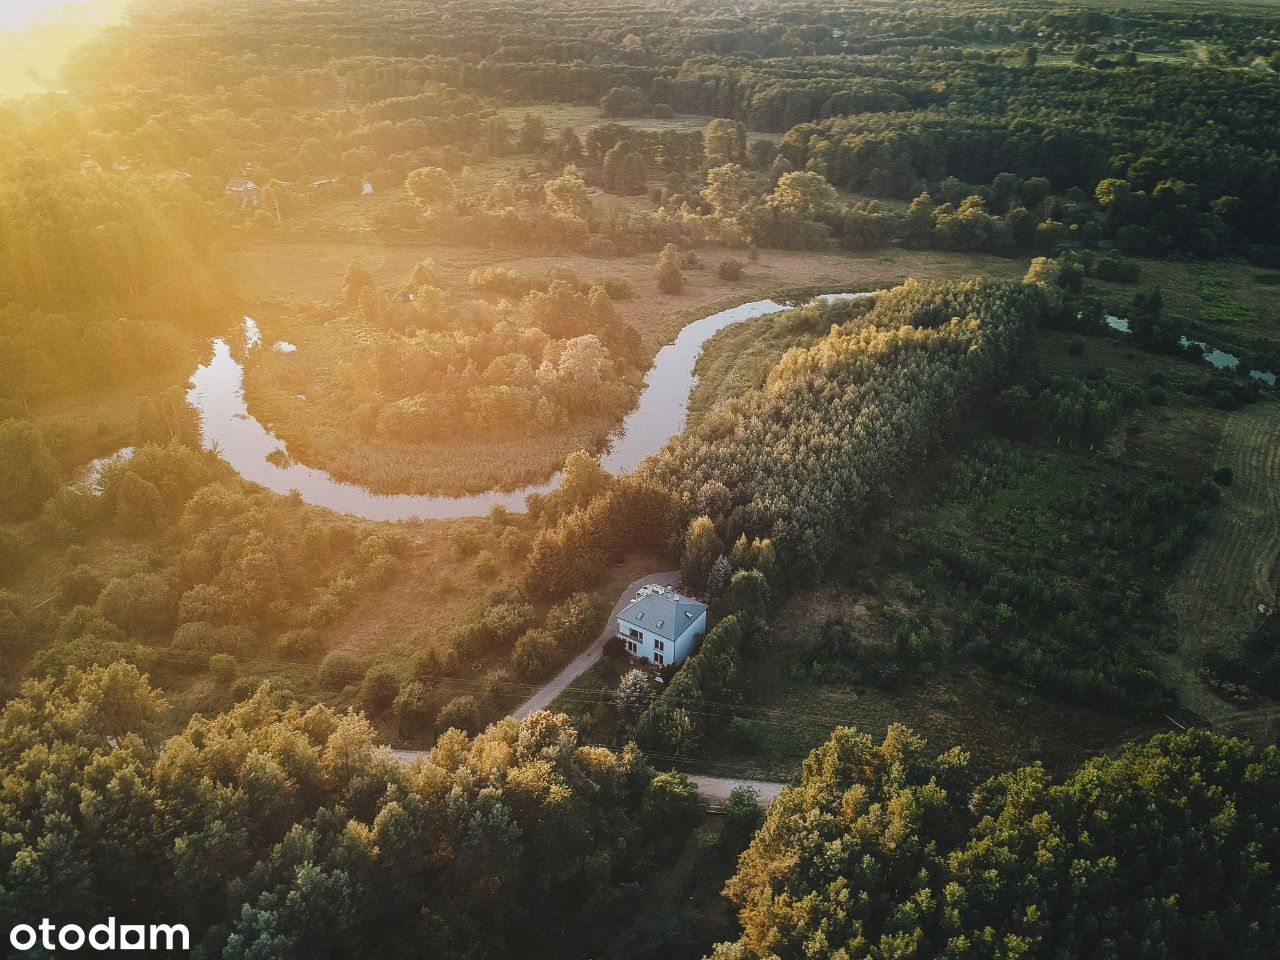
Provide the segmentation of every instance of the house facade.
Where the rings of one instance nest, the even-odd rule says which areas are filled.
[[[681,594],[673,588],[647,584],[617,617],[617,633],[629,655],[661,667],[679,664],[695,649],[699,637],[705,632],[707,608],[705,604]]]
[[[256,207],[260,199],[260,192],[258,186],[250,179],[246,177],[232,177],[226,184],[225,191],[227,195],[239,199],[244,207]]]

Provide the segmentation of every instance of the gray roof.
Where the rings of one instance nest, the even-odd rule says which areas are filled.
[[[670,589],[660,592],[653,592],[635,599],[619,613],[618,619],[662,638],[674,641],[708,609],[705,604],[684,596]]]

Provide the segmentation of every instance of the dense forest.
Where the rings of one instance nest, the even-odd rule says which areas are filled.
[[[1280,239],[1280,16],[1268,4],[977,2],[973,0],[607,0],[143,0],[72,55],[56,89],[0,102],[0,929],[37,918],[187,923],[198,958],[417,957],[457,959],[1270,957],[1280,924],[1274,561]],[[339,513],[240,477],[207,436],[187,389],[214,336],[242,362],[244,413],[283,440],[267,463],[315,470],[374,494],[460,494],[560,481],[523,504],[461,519],[387,522]],[[694,378],[709,398],[635,471],[615,477],[598,456],[642,393],[657,353],[692,322],[767,296],[777,308],[708,340]],[[638,664],[621,655],[608,610],[659,572],[709,604],[708,631],[682,666]],[[543,711],[509,715],[598,640],[605,652]],[[746,788],[711,795],[685,772],[778,780],[771,807]]]
[[[212,227],[272,230],[323,198],[408,184],[413,196],[385,210],[386,230],[464,229],[514,242],[697,238],[709,206],[698,197],[702,144],[680,134],[549,133],[539,117],[515,124],[499,107],[553,101],[599,105],[604,117],[669,117],[674,110],[715,116],[784,138],[708,140],[707,157],[754,167],[763,193],[789,172],[807,172],[838,188],[896,201],[927,197],[925,232],[911,217],[879,225],[883,210],[797,211],[825,232],[862,246],[898,232],[918,242],[1000,249],[1034,240],[1044,251],[1110,242],[1130,253],[1213,255],[1239,250],[1274,259],[1280,180],[1274,156],[1274,17],[1046,8],[1015,11],[953,3],[810,5],[802,2],[688,6],[676,14],[631,3],[592,11],[575,5],[452,3],[446,15],[427,4],[298,5],[278,0],[221,3],[214,32],[207,3],[167,0],[80,53],[67,72],[71,98],[48,95],[4,105],[4,295],[59,307],[91,295],[124,296],[207,258]],[[585,224],[539,183],[519,179],[498,189],[470,182],[465,172],[488,157],[524,155],[526,174],[577,164],[605,189],[643,193],[654,174],[666,179],[657,209],[613,223]],[[756,243],[801,242],[795,234],[756,227],[747,233]],[[1188,67],[1162,54],[1193,47],[1203,66]],[[235,176],[252,179],[259,194],[225,188]],[[272,23],[288,20],[291,43],[279,45]]]
[[[583,956],[624,921],[644,879],[670,856],[698,816],[697,793],[682,775],[655,774],[635,748],[619,754],[579,745],[573,728],[549,714],[493,727],[473,739],[456,729],[443,736],[426,761],[405,767],[378,745],[364,718],[319,707],[307,711],[280,706],[265,688],[216,718],[197,717],[176,737],[155,736],[168,705],[135,668],[120,663],[27,684],[0,714],[0,758],[7,772],[0,807],[4,835],[0,922],[40,915],[62,922],[98,916],[189,924],[198,957],[369,957]]]
[[[881,744],[854,730],[840,729],[806,760],[799,782],[774,804],[726,892],[741,908],[742,938],[716,947],[715,960],[778,957],[1104,957],[1209,956],[1223,949],[1239,957],[1265,957],[1272,951],[1278,903],[1275,859],[1280,838],[1273,803],[1280,768],[1275,747],[1260,748],[1204,732],[1161,736],[1128,747],[1119,758],[1095,758],[1058,783],[1038,767],[1023,768],[977,783],[960,748],[931,756],[923,740],[903,727],[892,727]]]

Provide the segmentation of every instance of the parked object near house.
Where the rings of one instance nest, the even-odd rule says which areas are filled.
[[[617,632],[629,654],[659,666],[680,664],[694,649],[698,638],[705,632],[707,605],[678,593],[674,588],[653,584],[641,588],[635,599],[624,608],[617,618]]]

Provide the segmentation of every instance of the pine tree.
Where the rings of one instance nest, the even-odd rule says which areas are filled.
[[[615,696],[615,704],[624,722],[631,726],[637,721],[652,699],[653,694],[652,683],[648,675],[642,669],[632,669],[621,678]]]
[[[711,569],[708,579],[708,593],[714,597],[721,595],[728,584],[730,578],[733,574],[733,567],[725,555],[721,554],[716,560]]]

